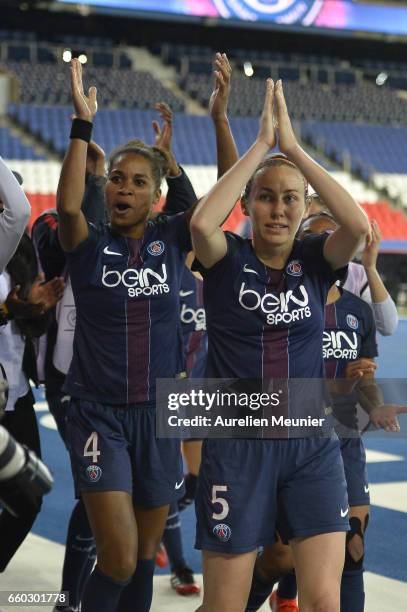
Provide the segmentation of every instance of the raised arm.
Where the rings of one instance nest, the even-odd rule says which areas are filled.
[[[287,155],[288,159],[295,163],[302,173],[318,194],[335,218],[339,225],[338,229],[330,235],[325,244],[324,255],[326,259],[334,269],[338,269],[346,265],[354,256],[360,243],[365,241],[370,232],[370,226],[366,215],[363,210],[349,193],[327,172],[306,153],[298,143],[291,125],[284,96],[282,83],[280,79],[276,84],[275,94],[277,113],[279,141],[280,150]]]
[[[226,54],[216,53],[215,64],[217,68],[214,73],[215,77],[215,85],[209,103],[209,110],[215,129],[217,153],[217,157],[218,179],[230,169],[238,160],[239,156],[228,119],[227,110],[230,92],[231,75],[232,70]]]
[[[93,120],[97,110],[96,93],[96,88],[91,86],[88,97],[84,93],[82,79],[82,66],[78,60],[74,59],[71,63],[71,88],[75,112],[70,143],[62,167],[57,194],[57,207],[59,218],[59,235],[62,248],[66,251],[72,251],[88,237],[88,228],[86,220],[81,209],[85,188],[86,164],[88,146]]]
[[[365,270],[367,278],[369,291],[364,294],[362,299],[371,304],[374,313],[376,328],[382,335],[387,336],[394,334],[398,324],[398,315],[396,306],[388,292],[376,268],[381,238],[380,227],[374,219],[371,224],[371,231],[372,239],[370,244],[366,246],[362,255],[362,264]]]
[[[0,205],[3,211],[0,215],[0,273],[2,273],[15,251],[18,245],[28,223],[31,211],[30,205],[22,189],[17,180],[11,171],[0,156]]]
[[[265,101],[261,117],[259,133],[255,141],[248,151],[223,175],[209,192],[199,203],[192,217],[190,225],[194,250],[198,258],[205,268],[210,268],[226,255],[227,246],[226,239],[220,227],[233,209],[244,187],[268,151],[275,143],[275,133],[273,123],[273,106],[274,84],[272,80],[267,79]]]
[[[171,108],[166,104],[162,102],[156,104],[155,107],[159,114],[162,121],[162,127],[157,121],[153,121],[153,127],[155,134],[155,145],[160,147],[166,152],[169,163],[169,172],[166,178],[168,189],[165,204],[162,212],[171,215],[189,210],[197,202],[197,197],[188,176],[183,168],[178,165],[172,149],[173,127],[173,114]]]

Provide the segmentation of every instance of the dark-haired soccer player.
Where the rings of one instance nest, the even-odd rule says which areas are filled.
[[[172,440],[156,440],[155,435],[155,382],[157,378],[183,376],[184,362],[178,314],[181,276],[186,253],[191,250],[188,215],[183,214],[151,220],[153,206],[159,201],[161,180],[166,173],[166,159],[159,149],[138,144],[124,146],[114,151],[110,158],[105,194],[111,225],[95,227],[87,223],[80,209],[83,193],[87,144],[96,112],[96,90],[91,88],[88,96],[84,95],[80,63],[73,60],[71,81],[76,117],[73,122],[70,145],[63,165],[58,191],[59,232],[61,244],[66,252],[77,312],[73,358],[64,389],[72,396],[67,416],[67,438],[77,489],[84,501],[97,545],[97,565],[86,586],[82,607],[83,612],[104,612],[133,610],[148,611],[151,605],[154,556],[162,535],[169,504],[183,494],[182,462],[178,444]]]

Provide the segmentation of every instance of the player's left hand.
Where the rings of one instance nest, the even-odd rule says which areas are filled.
[[[54,307],[62,297],[65,289],[65,283],[63,277],[56,277],[45,283],[43,274],[39,274],[32,285],[27,297],[27,301],[29,304],[41,306],[43,313]]]
[[[366,238],[366,245],[361,258],[362,264],[366,270],[371,269],[375,269],[377,261],[381,239],[381,235],[380,228],[378,224],[375,220],[371,220],[371,232],[369,238],[371,239]]]
[[[370,413],[370,420],[376,427],[381,428],[388,432],[400,432],[400,427],[399,422],[397,416],[399,408],[397,405],[387,404],[389,405],[383,405],[379,407],[375,407]]]

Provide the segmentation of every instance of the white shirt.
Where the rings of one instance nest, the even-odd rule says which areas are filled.
[[[29,385],[28,380],[22,369],[23,358],[25,347],[25,341],[16,323],[12,320],[5,325],[0,327],[0,362],[3,366],[6,373],[9,389],[8,399],[5,410],[8,411],[14,410],[15,404],[19,398],[27,394],[29,390]],[[0,275],[0,303],[4,302],[11,289],[11,282],[10,275],[6,272]]]
[[[31,211],[30,205],[21,187],[11,171],[0,157],[0,199],[3,203],[4,207],[4,211],[0,215],[0,274],[4,270],[7,264],[13,255],[18,245],[22,235],[28,223]]]
[[[360,297],[372,307],[374,315],[377,330],[384,336],[393,335],[398,325],[398,315],[396,306],[390,295],[383,301],[378,303],[373,303],[366,273],[364,267],[360,264],[354,262],[350,262],[348,268],[348,274],[343,288]]]

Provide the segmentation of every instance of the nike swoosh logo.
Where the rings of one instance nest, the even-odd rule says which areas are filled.
[[[258,272],[253,269],[252,269],[246,266],[248,265],[246,263],[243,268],[243,271],[250,273],[255,273],[253,274],[259,275]]]
[[[349,511],[349,508],[347,508],[344,512],[341,507],[341,516],[342,518],[346,517]]]
[[[104,254],[111,255],[122,256],[122,254],[121,253],[113,252],[115,251],[110,251],[108,246],[106,246],[103,251]]]
[[[175,485],[175,489],[177,490],[181,488],[184,482],[184,478],[183,478],[180,483],[176,483]]]
[[[365,485],[364,488],[365,493],[368,493],[370,489],[368,488],[370,487]]]
[[[180,297],[185,297],[194,293],[193,290],[189,291],[183,291],[181,289],[179,293]]]

